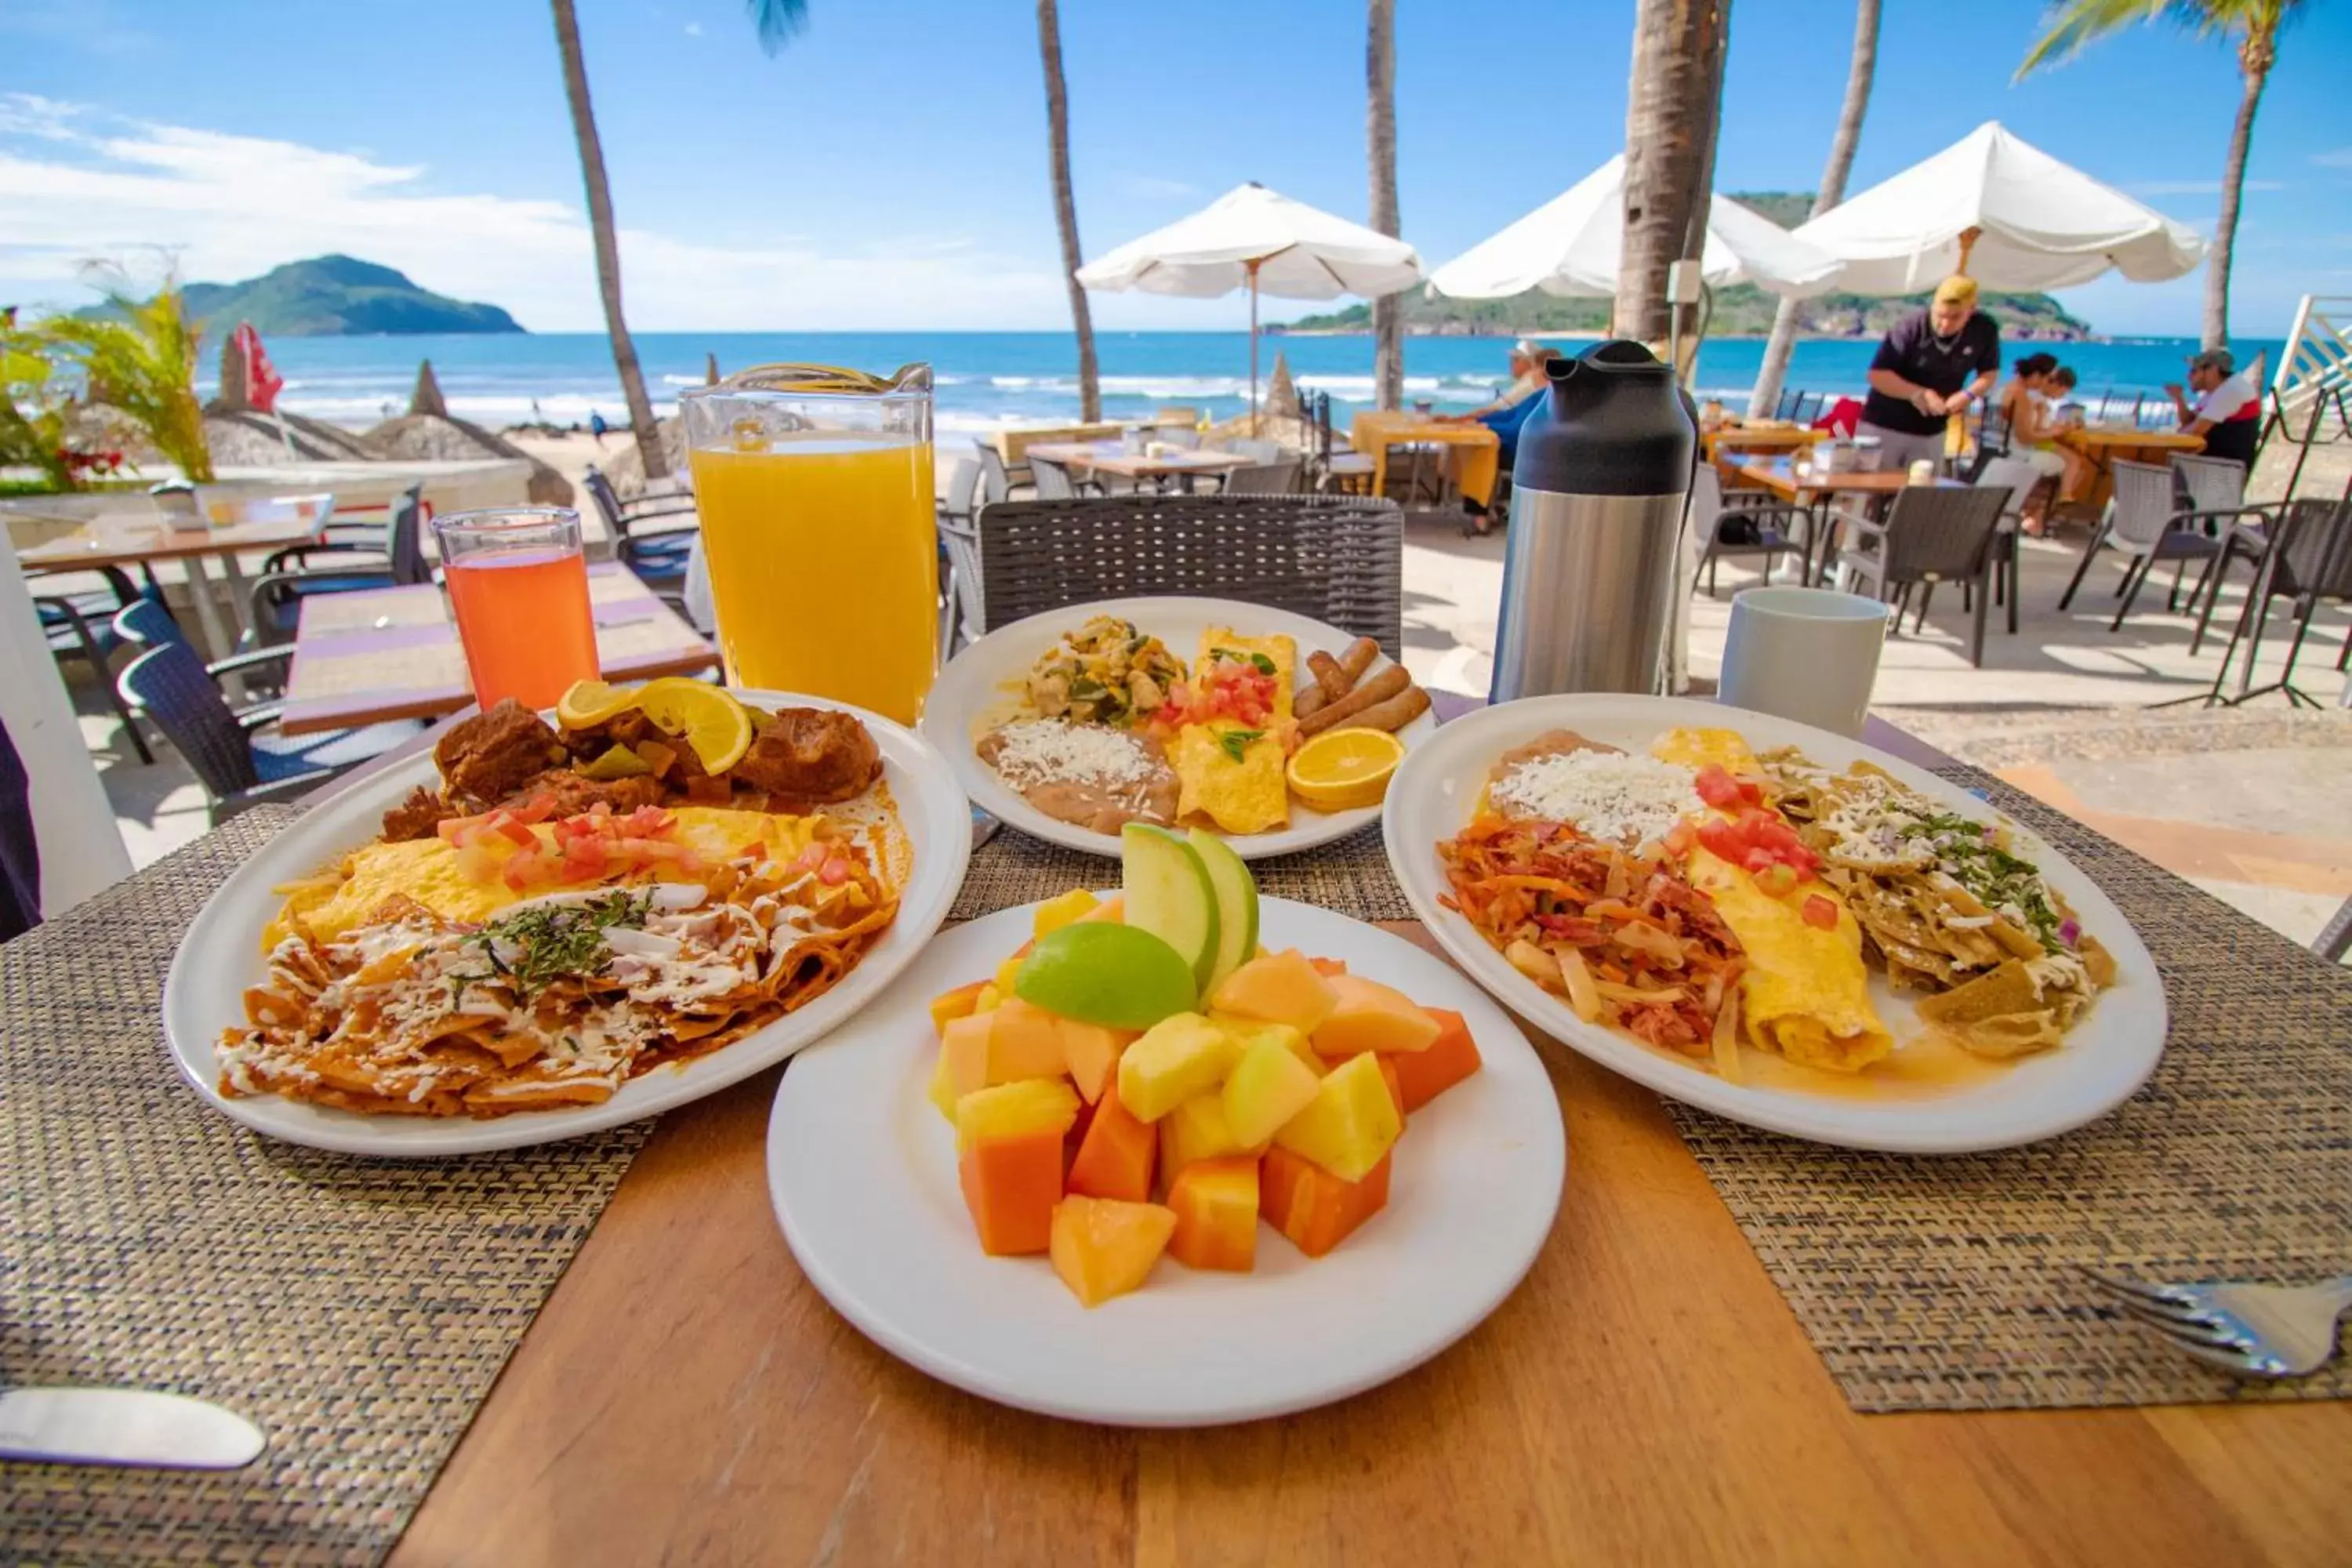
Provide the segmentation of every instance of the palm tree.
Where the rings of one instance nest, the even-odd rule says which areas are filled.
[[[604,312],[644,475],[649,479],[667,477],[670,468],[623,309],[617,242],[609,187],[589,90],[572,0],[551,0],[569,105],[580,154]],[[805,24],[805,0],[746,0],[762,50],[772,56]]]
[[[1393,238],[1401,236],[1397,180],[1394,76],[1394,0],[1368,0],[1367,84],[1368,88],[1368,161],[1370,174],[1370,226]],[[1403,386],[1402,319],[1403,294],[1394,293],[1376,298],[1371,304],[1375,345],[1375,407],[1388,411],[1401,407]]]
[[[1669,268],[1684,253],[1695,210],[1703,210],[1706,193],[1700,189],[1719,104],[1718,58],[1727,21],[1729,0],[1638,0],[1626,132],[1625,216],[1612,331],[1619,336],[1661,345],[1669,334],[1670,317],[1666,297]]]
[[[1087,289],[1076,279],[1082,255],[1076,222],[1070,163],[1067,104],[1055,0],[1037,0],[1037,22],[1049,124],[1051,180],[1066,280],[1077,344],[1082,423],[1092,424],[1100,419],[1099,374]]]
[[[1831,149],[1809,216],[1817,219],[1839,205],[1851,171],[1874,79],[1882,0],[1859,0],[1853,46],[1845,91]],[[1779,398],[1791,353],[1799,312],[1798,301],[1785,297],[1779,300],[1759,376],[1751,395],[1749,416],[1766,417]]]
[[[2168,19],[2195,29],[2200,36],[2225,35],[2235,41],[2242,83],[2242,97],[2226,158],[2205,292],[2202,344],[2209,349],[2226,345],[2230,276],[2251,133],[2267,77],[2276,63],[2278,37],[2293,16],[2303,8],[2303,0],[2068,0],[2056,14],[2049,31],[2030,51],[2018,74],[2021,78],[2043,65],[2073,56],[2095,41],[2135,23]]]

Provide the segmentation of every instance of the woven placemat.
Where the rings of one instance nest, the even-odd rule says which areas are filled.
[[[2235,1380],[2179,1353],[2100,1299],[2074,1266],[2090,1265],[2147,1279],[2252,1279],[2292,1284],[2352,1271],[2352,975],[1984,773],[1959,767],[1945,774],[2027,824],[2095,880],[2137,927],[2165,978],[2171,1022],[2168,1051],[2151,1081],[2126,1104],[2092,1126],[2033,1147],[1979,1155],[1918,1158],[1842,1151],[1761,1132],[1669,1100],[1675,1121],[1852,1405],[1867,1412],[2336,1398],[2352,1395],[2352,1357],[2307,1378],[2281,1383]]]
[[[0,1462],[0,1562],[157,1561],[373,1563],[387,1552],[622,1176],[649,1123],[534,1149],[427,1163],[353,1160],[266,1140],[214,1113],[183,1085],[166,1055],[158,1023],[163,977],[182,933],[205,898],[293,813],[264,806],[0,950],[0,1384],[134,1385],[207,1397],[247,1415],[268,1434],[268,1450],[245,1471],[217,1474]]]
[[[1251,862],[1260,893],[1316,905],[1365,921],[1412,920],[1415,916],[1390,870],[1380,827],[1375,824],[1317,850]],[[1055,896],[1072,888],[1116,888],[1120,879],[1118,860],[1062,847],[1005,827],[972,855],[965,880],[948,918],[951,921],[968,921],[1011,907]]]

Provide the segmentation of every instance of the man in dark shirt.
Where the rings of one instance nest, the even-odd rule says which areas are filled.
[[[1921,458],[1939,461],[1945,455],[1948,420],[1982,401],[1996,383],[2000,366],[2000,333],[1993,320],[1976,310],[1978,289],[1973,279],[1955,275],[1938,286],[1928,307],[1903,317],[1885,336],[1873,361],[1868,378],[1870,390],[1856,434],[1879,439],[1882,469],[1902,469]]]

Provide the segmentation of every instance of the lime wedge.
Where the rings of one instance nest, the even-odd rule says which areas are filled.
[[[1114,1028],[1145,1030],[1165,1018],[1192,1009],[1198,994],[1192,965],[1161,938],[1131,926],[1088,920],[1060,928],[1037,940],[1014,978],[1015,995],[1060,1016]]]

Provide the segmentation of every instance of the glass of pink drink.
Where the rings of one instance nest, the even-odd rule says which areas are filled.
[[[552,707],[575,681],[597,679],[600,671],[578,513],[566,508],[517,508],[457,513],[433,520],[448,595],[478,704],[486,709],[509,696],[533,710]]]

